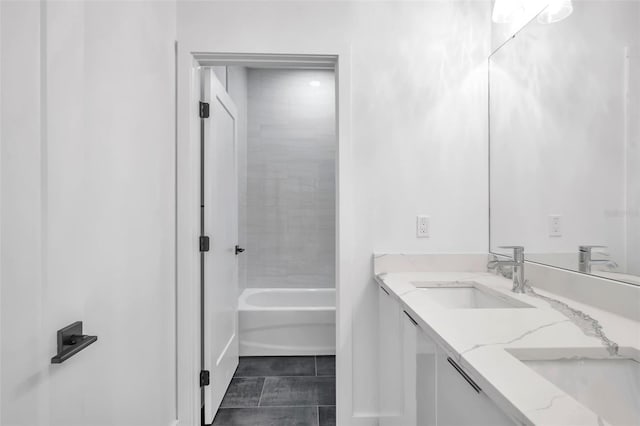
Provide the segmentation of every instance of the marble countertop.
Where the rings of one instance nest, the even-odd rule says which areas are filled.
[[[606,421],[525,365],[508,351],[543,350],[548,354],[558,350],[558,358],[566,358],[568,352],[580,357],[589,352],[589,358],[606,358],[610,356],[604,341],[609,340],[618,344],[620,356],[638,359],[640,344],[640,323],[624,317],[535,288],[535,295],[513,293],[511,280],[488,273],[475,272],[392,272],[377,274],[376,279],[403,307],[418,323],[421,329],[441,346],[463,367],[494,402],[515,419],[525,424],[544,425],[603,425]],[[450,282],[454,281],[473,281],[531,306],[525,309],[446,309],[434,302],[429,295],[412,284],[416,282]],[[602,336],[598,336],[590,323],[586,324],[557,308],[563,304],[600,324]]]

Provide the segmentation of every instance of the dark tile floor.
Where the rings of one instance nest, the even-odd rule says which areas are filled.
[[[291,356],[289,357],[241,357],[239,365],[213,422],[213,426],[336,426],[335,373],[335,356]]]

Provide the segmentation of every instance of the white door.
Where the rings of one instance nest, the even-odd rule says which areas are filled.
[[[237,138],[236,125],[236,109],[225,89],[217,79],[212,69],[204,69],[203,84],[205,102],[209,103],[209,117],[204,119],[204,145],[203,202],[204,235],[210,237],[210,250],[204,253],[204,279],[203,283],[204,303],[203,345],[204,349],[204,369],[210,371],[210,385],[204,387],[205,422],[211,423],[238,364],[238,318],[237,314],[238,286],[238,266],[235,248],[238,241],[237,209],[238,205],[237,190],[236,143]]]

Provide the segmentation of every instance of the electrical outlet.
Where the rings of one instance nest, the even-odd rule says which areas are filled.
[[[416,227],[417,237],[420,238],[428,238],[429,236],[429,217],[425,215],[419,215],[417,216]]]
[[[548,229],[549,237],[562,237],[562,223],[560,215],[550,215],[548,218]]]

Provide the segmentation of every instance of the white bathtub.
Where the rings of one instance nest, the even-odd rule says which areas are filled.
[[[331,355],[335,354],[335,289],[248,288],[243,291],[239,299],[239,332],[241,356]]]

